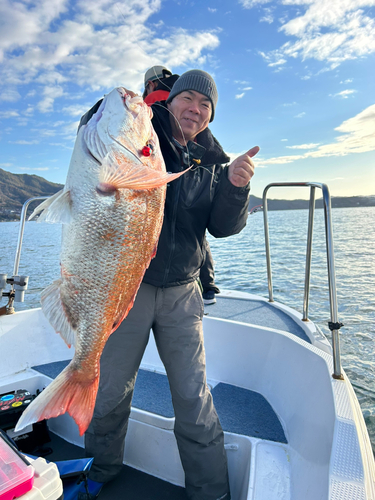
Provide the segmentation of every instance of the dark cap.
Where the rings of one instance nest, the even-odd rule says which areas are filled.
[[[186,72],[179,77],[172,89],[166,102],[170,104],[174,97],[184,91],[190,90],[198,92],[204,95],[210,99],[212,106],[212,112],[210,122],[212,122],[214,118],[216,103],[217,105],[218,95],[216,85],[211,75],[201,70],[195,69]]]

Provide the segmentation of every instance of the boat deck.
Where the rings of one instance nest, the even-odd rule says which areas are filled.
[[[215,406],[223,428],[226,432],[270,442],[288,444],[287,437],[277,415],[269,403],[260,393],[225,383],[220,382],[212,384],[211,391]],[[311,343],[305,332],[288,314],[264,301],[246,297],[226,296],[217,296],[217,303],[205,307],[205,316],[241,322],[271,328],[288,332],[307,342]],[[150,500],[187,500],[184,488],[169,483],[128,466],[124,465],[121,474],[103,488],[99,498],[105,500],[120,498]],[[132,405],[134,414],[140,409],[137,419],[146,413],[151,416],[155,425],[160,425],[164,428],[173,429],[174,423],[174,414],[167,376],[162,373],[142,368],[138,373]],[[67,443],[51,432],[52,441],[48,446],[54,451],[45,458],[54,461],[84,457],[84,448]],[[64,360],[32,367],[37,372],[54,380],[71,360]]]
[[[177,486],[145,473],[125,465],[124,465],[121,472],[115,479],[104,486],[100,496],[100,500],[112,500],[116,499],[137,500],[187,500],[187,496],[183,487]],[[50,433],[51,441],[44,446],[51,449],[52,453],[48,454],[45,458],[50,461],[57,462],[56,461],[77,459],[85,457],[84,449],[69,443],[59,437],[53,433]]]
[[[216,295],[216,303],[205,306],[205,315],[211,317],[247,323],[264,327],[272,328],[290,333],[311,344],[310,340],[302,328],[288,315],[283,311],[274,307],[267,302],[253,299],[221,295]]]

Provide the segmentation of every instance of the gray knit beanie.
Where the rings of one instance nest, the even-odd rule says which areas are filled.
[[[210,122],[212,122],[214,118],[216,103],[217,105],[218,95],[216,85],[212,77],[206,71],[195,69],[186,72],[179,77],[172,88],[172,89],[166,102],[170,104],[174,97],[184,91],[191,90],[196,91],[204,95],[210,99],[212,106],[212,112]]]

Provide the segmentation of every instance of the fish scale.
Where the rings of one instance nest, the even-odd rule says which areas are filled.
[[[183,174],[167,174],[157,138],[151,124],[152,110],[137,96],[131,96],[122,88],[116,88],[104,98],[97,112],[78,132],[64,189],[37,207],[30,219],[41,213],[38,222],[59,222],[63,224],[61,252],[61,277],[43,291],[41,297],[42,310],[51,324],[68,345],[74,345],[75,351],[72,361],[54,381],[30,404],[17,423],[17,431],[32,423],[68,412],[76,421],[81,435],[85,432],[92,418],[99,383],[101,354],[108,338],[126,316],[131,308],[144,274],[156,250],[163,219],[166,184]],[[142,157],[143,147],[152,143],[152,156]]]

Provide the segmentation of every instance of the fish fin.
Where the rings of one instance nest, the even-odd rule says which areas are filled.
[[[119,312],[115,321],[112,326],[111,334],[117,329],[124,319],[125,319],[132,308],[137,295],[138,291],[143,279],[143,274],[141,278],[139,281],[135,291],[128,304],[126,309]]]
[[[55,330],[64,340],[68,346],[75,345],[76,337],[76,333],[71,324],[68,318],[61,299],[60,287],[63,280],[59,279],[55,281],[45,289],[43,291],[41,295],[41,301],[43,313]]]
[[[111,155],[108,155],[103,163],[99,178],[99,182],[98,189],[101,190],[101,186],[104,187],[103,191],[105,192],[110,190],[110,186],[114,189],[130,189],[141,190],[158,188],[176,179],[186,172],[187,170],[178,173],[172,174],[166,172],[154,170],[146,165],[137,165],[133,167],[124,167],[123,165],[119,165]]]
[[[52,196],[48,198],[41,203],[37,206],[29,217],[28,219],[29,221],[33,219],[37,215],[41,212],[46,209],[52,204],[54,200],[62,194],[63,190],[60,190]]]
[[[121,313],[118,317],[118,319],[113,323],[111,332],[110,333],[111,335],[114,331],[118,330],[117,329],[127,316],[130,311],[132,308],[135,300],[136,294],[135,294],[131,300],[126,310],[122,312]]]
[[[71,362],[49,386],[41,393],[37,397],[27,408],[23,413],[16,426],[17,431],[33,423],[46,419],[56,417],[67,412],[73,417],[78,426],[80,435],[83,435],[87,429],[92,419],[99,382],[99,367],[97,377],[90,383],[82,383],[82,376],[79,376],[78,371],[71,366]]]
[[[44,212],[38,217],[38,222],[58,223],[62,223],[66,224],[70,223],[71,219],[71,212],[70,205],[71,207],[70,190],[65,191],[64,189],[58,192],[54,195],[46,200],[42,203],[35,209],[31,215],[28,220],[31,220],[37,215],[41,212]]]
[[[138,292],[140,286],[143,280],[143,273],[142,276],[136,288],[136,290],[128,305],[126,310],[125,311],[121,311],[116,320],[113,324],[111,332],[111,334],[115,331],[122,322],[125,319],[132,308]],[[156,244],[153,251],[149,261],[145,268],[145,270],[149,267],[151,260],[155,257],[157,250],[158,245],[156,242]]]

